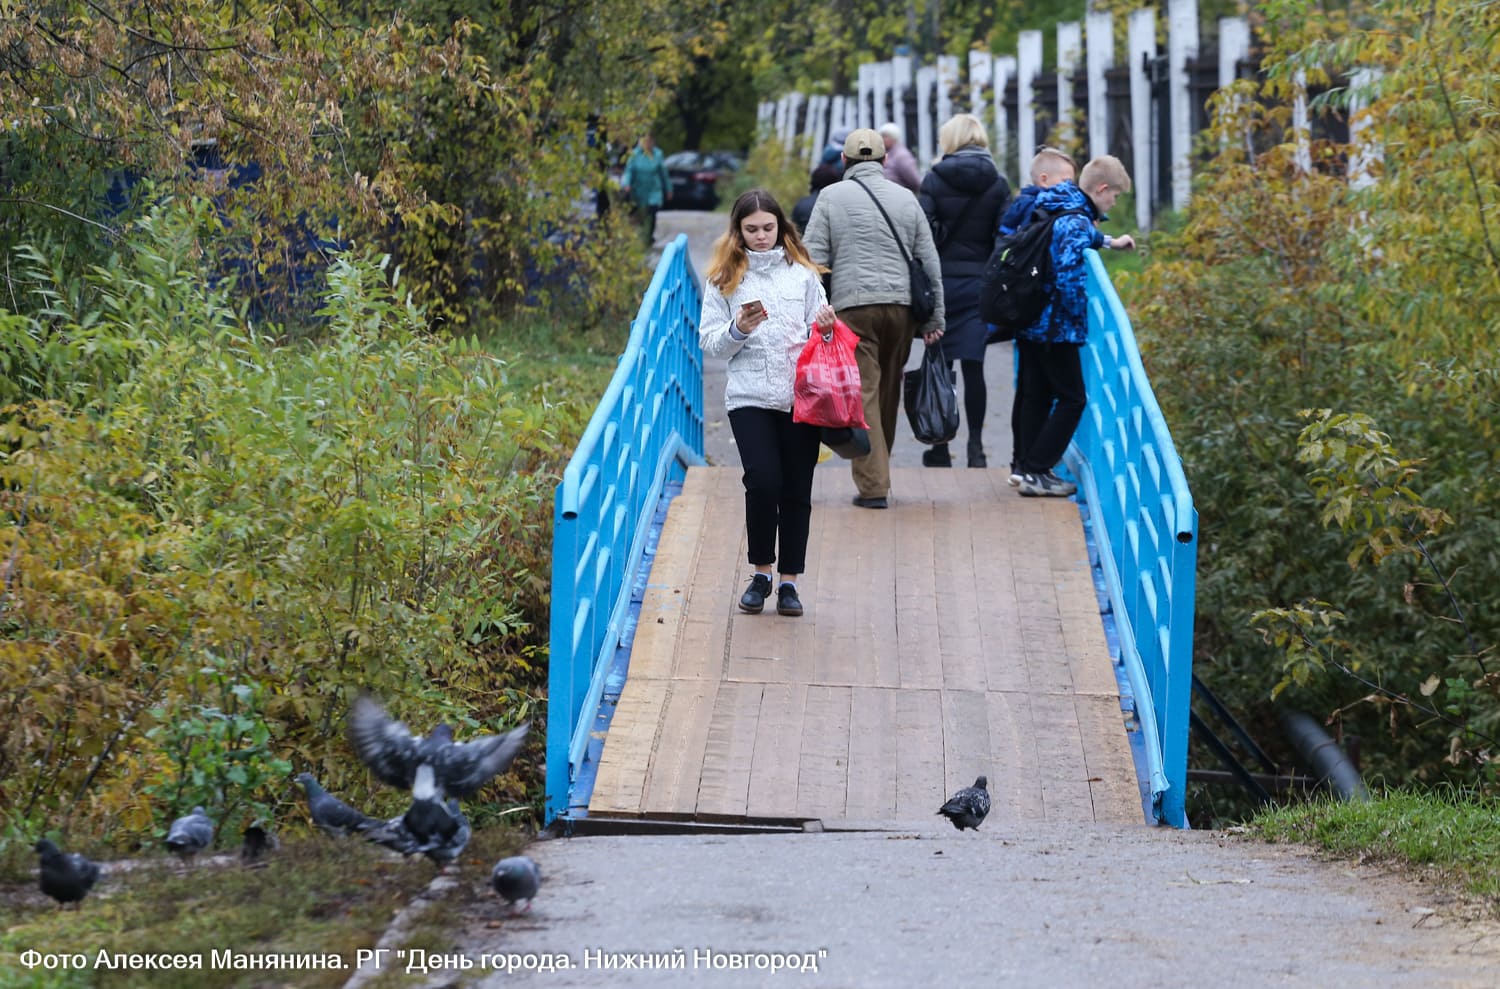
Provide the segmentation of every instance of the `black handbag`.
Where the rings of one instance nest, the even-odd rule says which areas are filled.
[[[841,428],[821,427],[821,442],[832,450],[835,454],[844,459],[855,459],[868,455],[871,451],[868,430],[862,427],[845,427]]]
[[[939,347],[928,345],[925,350],[922,362],[918,368],[905,372],[903,380],[903,397],[909,423],[916,439],[921,443],[932,445],[950,442],[957,434],[960,422],[955,383]]]
[[[911,300],[909,304],[911,314],[919,330],[934,314],[937,306],[936,293],[931,280],[920,259],[908,252],[891,218],[873,192],[863,183],[855,180],[855,184],[860,186],[871,198],[887,222],[908,269]]]

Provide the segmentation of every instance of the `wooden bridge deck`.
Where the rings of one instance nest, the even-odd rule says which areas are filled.
[[[1141,799],[1076,507],[1067,500],[1018,498],[1002,471],[893,468],[893,490],[902,493],[885,512],[852,507],[847,469],[837,462],[817,470],[808,573],[798,584],[807,613],[800,619],[764,614],[742,615],[735,604],[748,579],[743,532],[743,497],[739,468],[694,467],[669,511],[643,602],[626,681],[603,748],[588,815],[725,822],[819,821],[834,827],[931,818],[948,793],[987,774],[994,805],[990,822],[1081,820],[1141,823]]]

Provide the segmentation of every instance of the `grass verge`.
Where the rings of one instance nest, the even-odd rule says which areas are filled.
[[[1393,789],[1364,803],[1342,803],[1321,799],[1264,812],[1250,820],[1249,829],[1267,840],[1302,842],[1362,861],[1382,861],[1407,867],[1477,903],[1490,917],[1500,916],[1500,801],[1461,791],[1419,792]]]

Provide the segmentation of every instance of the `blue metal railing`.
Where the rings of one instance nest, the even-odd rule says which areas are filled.
[[[551,602],[546,789],[546,822],[567,811],[572,782],[582,761],[612,653],[621,636],[633,578],[659,498],[669,481],[682,481],[687,465],[703,463],[703,405],[701,356],[697,335],[701,298],[688,255],[686,237],[681,235],[665,249],[634,322],[617,370],[564,472],[555,496]]]
[[[1080,498],[1089,505],[1092,528],[1118,634],[1122,662],[1134,696],[1145,745],[1153,812],[1159,821],[1177,827],[1187,827],[1184,805],[1190,709],[1198,518],[1179,458],[1143,367],[1131,325],[1097,253],[1088,251],[1089,342],[1082,353],[1088,404],[1066,462],[1080,481]]]

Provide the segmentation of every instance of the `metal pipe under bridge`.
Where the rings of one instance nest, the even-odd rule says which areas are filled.
[[[836,462],[818,468],[803,618],[741,614],[735,604],[746,574],[740,471],[705,464],[702,358],[696,341],[700,291],[681,235],[664,251],[616,372],[556,490],[545,816],[564,825],[859,827],[930,818],[948,793],[986,774],[994,803],[991,820],[1142,820],[1184,827],[1197,517],[1176,451],[1142,368],[1129,322],[1097,255],[1089,251],[1090,335],[1083,355],[1090,403],[1064,463],[1080,486],[1076,499],[1019,499],[1000,470],[893,468],[893,506],[885,512],[854,508],[846,465]]]

